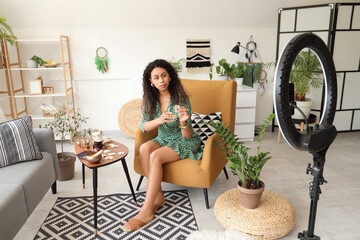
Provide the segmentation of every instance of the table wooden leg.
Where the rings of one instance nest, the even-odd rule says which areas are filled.
[[[131,180],[129,174],[125,158],[124,157],[121,161],[123,166],[124,171],[129,185],[133,198],[136,206],[138,206],[138,205],[134,191]]]
[[[300,128],[300,132],[303,132],[304,128],[304,122],[301,122]]]
[[[97,184],[98,180],[97,173],[97,168],[93,168],[93,189],[94,205],[94,234],[96,237],[97,233]]]
[[[280,128],[278,128],[278,143],[280,143],[280,141],[281,133]]]
[[[83,188],[85,188],[85,165],[86,164],[82,163],[82,176]]]

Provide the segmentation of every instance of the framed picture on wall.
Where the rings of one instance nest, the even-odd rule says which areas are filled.
[[[39,79],[35,79],[37,80],[28,80],[29,94],[35,95],[38,94],[42,94],[42,81]]]

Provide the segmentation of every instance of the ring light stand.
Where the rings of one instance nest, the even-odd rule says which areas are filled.
[[[308,226],[308,230],[299,233],[298,238],[304,240],[317,240],[321,237],[314,235],[314,231],[317,205],[321,192],[320,185],[326,182],[323,176],[323,170],[325,162],[325,156],[329,147],[337,135],[337,131],[333,123],[336,108],[337,88],[337,81],[334,63],[327,47],[323,41],[318,36],[311,33],[307,33],[298,35],[291,39],[283,50],[277,64],[275,73],[274,96],[274,103],[276,116],[278,124],[283,136],[289,145],[299,150],[306,151],[313,155],[313,167],[309,163],[306,172],[307,174],[311,173],[314,178],[310,184],[309,191],[311,201]],[[289,78],[293,63],[299,52],[305,48],[310,48],[318,58],[321,64],[324,77],[325,95],[325,99],[320,121],[314,128],[309,128],[308,124],[306,124],[307,131],[301,133],[296,129],[291,116],[296,106],[295,102],[290,101],[289,92]]]

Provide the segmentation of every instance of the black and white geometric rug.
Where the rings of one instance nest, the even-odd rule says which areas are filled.
[[[167,239],[185,240],[193,231],[197,231],[198,227],[195,219],[190,201],[186,190],[177,190],[175,191],[163,191],[166,198],[166,203],[158,209],[153,221],[139,230],[128,233],[123,231],[122,227],[128,220],[136,215],[140,208],[135,206],[133,199],[131,194],[115,194],[102,196],[98,196],[98,235],[94,237],[93,202],[93,196],[81,197],[59,197],[34,239],[79,239],[83,240],[88,239],[125,239],[140,240],[144,239],[148,240]],[[135,194],[140,207],[145,199],[145,192]]]

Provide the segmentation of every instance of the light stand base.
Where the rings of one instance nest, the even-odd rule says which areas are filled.
[[[312,237],[310,237],[306,234],[308,233],[307,231],[303,231],[303,232],[298,233],[298,239],[303,240],[320,240],[320,237],[315,235]]]

